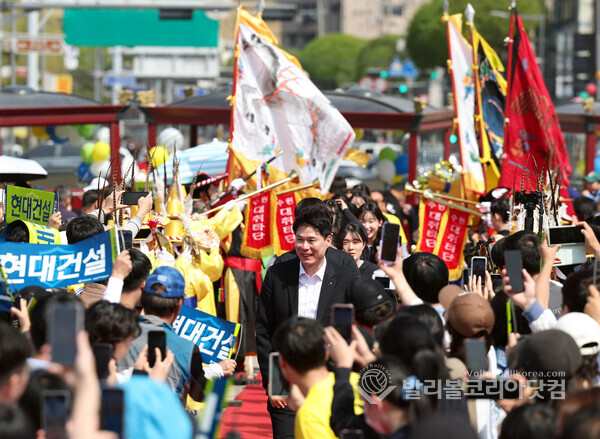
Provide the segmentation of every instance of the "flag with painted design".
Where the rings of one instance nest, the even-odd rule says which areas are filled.
[[[238,159],[263,163],[280,151],[284,153],[269,165],[287,173],[297,170],[301,184],[310,183],[318,179],[322,194],[326,193],[332,182],[344,154],[351,146],[355,137],[353,129],[341,114],[309,79],[296,59],[277,47],[277,41],[260,16],[253,16],[242,8],[238,8],[236,31],[236,61],[234,71],[233,107],[230,148]],[[238,177],[232,168],[230,159],[230,179]]]
[[[465,189],[480,194],[485,193],[485,183],[483,169],[480,159],[480,154],[475,127],[474,113],[475,105],[475,88],[473,72],[473,55],[471,45],[461,36],[462,20],[462,14],[456,14],[449,17],[447,23],[447,33],[451,71],[451,79],[453,84],[456,125],[461,163],[463,170],[463,178]]]

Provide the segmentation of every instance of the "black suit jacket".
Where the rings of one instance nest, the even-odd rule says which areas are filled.
[[[268,269],[260,293],[255,329],[256,329],[257,353],[264,387],[267,388],[268,380],[268,366],[269,354],[273,351],[272,344],[272,338],[279,325],[289,317],[298,315],[298,301],[299,293],[298,289],[300,260],[296,258],[291,260],[274,265]],[[350,303],[350,292],[352,283],[355,279],[353,271],[327,259],[327,263],[320,293],[316,319],[326,326],[330,325],[331,308],[334,303]]]

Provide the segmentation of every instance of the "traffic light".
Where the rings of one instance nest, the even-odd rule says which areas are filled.
[[[435,70],[433,70],[430,74],[430,79],[433,80],[437,79],[438,77],[438,72]]]
[[[379,74],[379,77],[382,78],[387,79],[389,75],[387,70],[381,70]]]
[[[406,93],[408,90],[408,88],[406,84],[400,84],[399,88],[398,86],[398,91],[402,94]]]
[[[456,144],[458,140],[458,139],[456,135],[457,134],[452,134],[449,136],[449,140],[451,144]]]

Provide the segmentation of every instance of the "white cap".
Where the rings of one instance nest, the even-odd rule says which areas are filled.
[[[600,325],[593,318],[586,314],[577,312],[571,312],[566,314],[559,319],[555,328],[569,334],[576,342],[580,350],[581,356],[596,355],[600,350]]]
[[[96,177],[91,180],[91,181],[89,185],[84,188],[84,192],[86,192],[90,190],[94,190],[103,189],[109,186],[109,183],[105,178],[101,177]]]

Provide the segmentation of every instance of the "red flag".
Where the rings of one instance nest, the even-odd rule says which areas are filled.
[[[562,181],[565,186],[569,185],[569,176],[572,170],[557,116],[520,17],[513,7],[510,32],[508,91],[505,112],[506,121],[505,128],[505,153],[499,186],[520,188],[522,183],[525,190],[536,190],[537,175],[541,175],[544,169],[560,169],[562,173]]]

